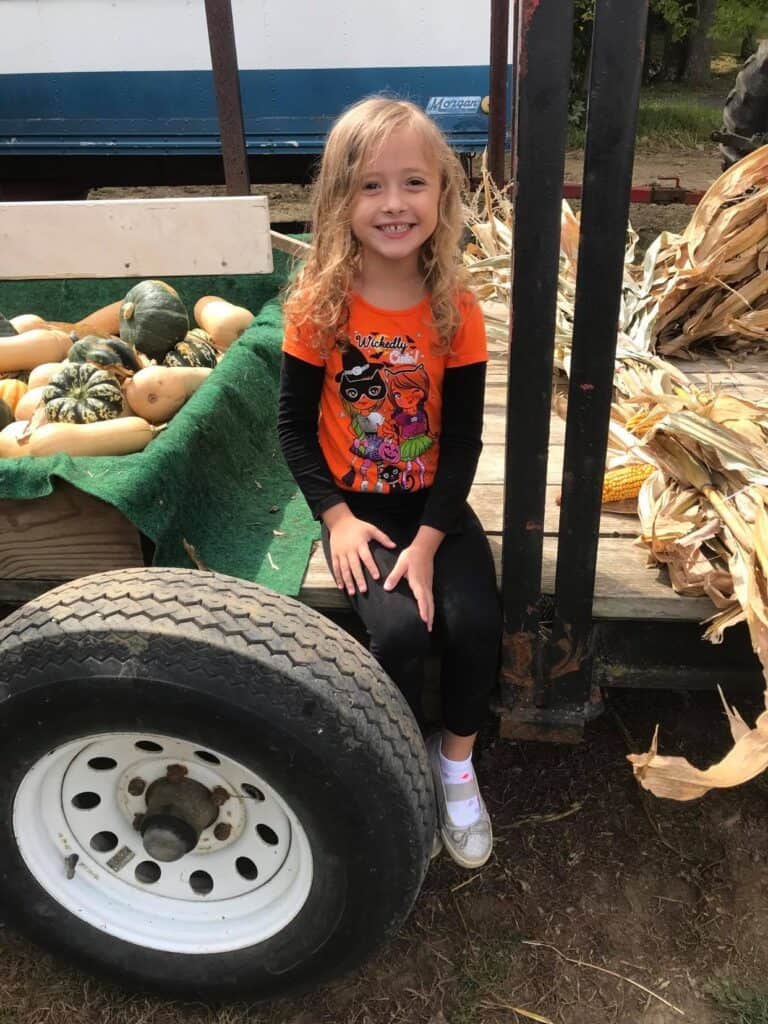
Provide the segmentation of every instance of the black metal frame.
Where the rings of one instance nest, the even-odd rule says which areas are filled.
[[[504,735],[577,739],[600,698],[592,690],[589,648],[604,465],[607,445],[636,122],[648,0],[597,0],[590,75],[582,210],[553,619],[542,628],[541,564],[560,227],[561,184],[565,142],[572,0],[522,0],[523,29],[517,67],[519,82],[518,165],[508,395],[503,568],[505,626],[502,698],[508,708],[501,723]]]

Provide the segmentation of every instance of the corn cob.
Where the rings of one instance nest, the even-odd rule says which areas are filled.
[[[602,502],[606,503],[636,497],[639,493],[642,483],[654,472],[656,467],[646,463],[634,463],[605,471],[602,495]]]

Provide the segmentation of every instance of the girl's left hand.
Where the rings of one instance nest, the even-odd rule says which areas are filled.
[[[434,617],[433,578],[433,570],[434,552],[416,543],[412,543],[409,547],[402,550],[392,570],[383,584],[384,590],[392,590],[404,577],[407,581],[416,601],[420,617],[426,623],[428,631],[432,631]]]

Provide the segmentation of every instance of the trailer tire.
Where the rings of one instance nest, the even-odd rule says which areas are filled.
[[[723,114],[723,131],[749,139],[754,135],[768,134],[768,40],[761,42],[756,52],[747,59],[738,73],[734,85],[725,102]],[[745,154],[732,146],[721,144],[722,168],[726,170],[740,159]]]
[[[295,600],[223,575],[175,569],[135,569],[89,576],[47,592],[0,621],[0,890],[9,922],[44,947],[84,968],[135,989],[197,999],[266,998],[309,989],[360,964],[396,932],[413,905],[426,872],[435,823],[430,774],[420,733],[403,698],[372,657],[339,627]],[[204,830],[195,849],[170,865],[157,865],[166,896],[157,896],[134,869],[143,839],[123,821],[145,796],[126,796],[125,779],[142,771],[148,778],[171,777],[171,761],[178,778],[198,778],[209,787],[217,778],[227,792],[233,843],[254,843],[254,810],[238,786],[269,811],[275,855],[259,884],[242,882],[232,867],[239,846],[222,851]],[[209,863],[214,892],[189,891],[190,866]],[[100,813],[108,821],[107,834],[123,843],[115,855],[93,846]],[[221,926],[207,896],[215,900],[220,877],[232,922]],[[100,801],[96,811],[83,807],[89,787]]]

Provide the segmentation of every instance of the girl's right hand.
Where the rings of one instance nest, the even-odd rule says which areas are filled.
[[[332,570],[336,584],[341,589],[346,589],[349,595],[354,595],[356,586],[360,593],[365,593],[367,589],[363,567],[367,568],[373,579],[379,579],[380,574],[369,547],[369,541],[374,540],[391,549],[397,545],[389,536],[372,524],[355,517],[347,505],[342,503],[332,507],[321,516],[329,530]]]

